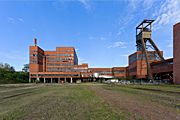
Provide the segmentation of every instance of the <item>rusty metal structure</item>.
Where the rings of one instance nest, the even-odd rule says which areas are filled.
[[[152,31],[152,22],[153,24],[154,20],[143,20],[136,28],[136,41],[137,51],[141,51],[143,53],[142,58],[143,60],[143,57],[146,61],[147,69],[147,79],[149,79],[153,80],[153,77],[150,66],[151,60],[164,61],[165,61],[164,57],[163,57],[162,53],[158,48],[151,37]],[[152,49],[151,51],[149,50]],[[152,54],[153,52],[153,56]]]

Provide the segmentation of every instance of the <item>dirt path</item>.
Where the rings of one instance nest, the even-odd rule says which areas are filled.
[[[126,93],[114,91],[104,89],[102,86],[90,86],[90,90],[94,91],[97,95],[103,98],[107,103],[118,111],[123,112],[127,117],[127,119],[136,119],[155,120],[178,120],[180,119],[180,115],[176,112],[169,108],[149,101],[140,101],[135,97],[126,94],[129,94],[127,93]]]

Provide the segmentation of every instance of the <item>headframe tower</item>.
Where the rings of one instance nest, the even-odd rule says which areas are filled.
[[[136,41],[137,51],[141,51],[144,55],[146,61],[147,69],[147,75],[148,79],[154,80],[153,79],[153,77],[151,73],[150,64],[149,60],[151,59],[150,57],[152,56],[148,55],[149,48],[153,49],[157,54],[155,55],[157,55],[157,59],[162,60],[160,61],[164,61],[165,60],[160,51],[154,42],[151,37],[152,31],[152,22],[153,24],[154,20],[146,20],[146,19],[142,21],[136,28]]]

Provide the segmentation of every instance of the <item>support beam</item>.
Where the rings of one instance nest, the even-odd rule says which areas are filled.
[[[66,77],[63,79],[65,80],[64,83],[66,83]]]
[[[145,39],[142,37],[141,39],[143,51],[145,54],[146,61],[147,67],[147,71],[148,79],[152,79],[151,80],[153,79],[150,69],[150,64],[148,60],[150,60],[148,58],[148,54],[146,48],[145,41],[144,43]]]
[[[31,78],[29,76],[29,83],[31,83]]]
[[[58,83],[61,83],[60,78],[58,78]]]
[[[149,41],[154,48],[157,53],[162,61],[165,61],[164,57],[161,55],[160,51],[156,45],[151,38],[150,40],[149,38]]]
[[[74,82],[72,80],[72,76],[71,79],[70,83]]]
[[[51,77],[51,84],[53,82]]]
[[[39,79],[41,78],[37,77],[35,82],[39,82],[41,80]]]
[[[46,83],[46,79],[44,77],[44,83]]]

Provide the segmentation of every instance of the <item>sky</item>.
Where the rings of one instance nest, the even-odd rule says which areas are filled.
[[[75,47],[79,60],[79,64],[84,63],[88,63],[90,67],[111,67],[120,66],[124,67],[128,65],[128,56],[136,51],[136,44],[135,29],[137,25],[145,19],[154,19],[153,27],[152,38],[159,48],[159,49],[164,51],[164,57],[167,58],[173,57],[173,25],[178,22],[180,22],[180,0],[107,0],[63,0],[56,0],[58,1],[50,0],[16,0],[10,1],[0,0],[0,62],[9,64],[15,67],[16,70],[21,70],[24,64],[29,63],[29,46],[33,44],[33,39],[37,38],[38,42],[38,46],[45,50],[55,50],[56,47],[65,46],[71,46]]]

